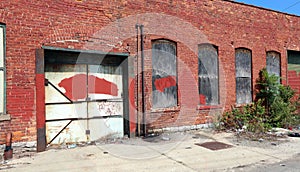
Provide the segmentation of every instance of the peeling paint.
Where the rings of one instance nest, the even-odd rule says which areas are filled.
[[[46,103],[53,103],[46,106],[46,120],[60,119],[82,119],[72,121],[69,125],[53,142],[53,144],[59,144],[75,142],[85,142],[91,140],[95,140],[110,135],[121,137],[123,136],[123,109],[122,86],[122,73],[113,67],[109,68],[96,65],[60,65],[56,64],[51,66],[49,63],[45,73],[45,77],[60,90],[70,98],[75,101],[81,101],[74,104],[58,104],[62,102],[68,102],[64,96],[50,86],[45,87],[46,89]],[[68,124],[71,120],[64,120],[62,121],[54,121],[46,123],[46,137],[48,142],[56,136],[56,134]],[[90,133],[87,137],[86,131],[90,129]],[[96,117],[109,117],[107,118],[100,119]]]
[[[106,94],[114,96],[118,96],[118,89],[117,85],[102,78],[98,78],[98,77],[91,75],[81,74],[77,74],[73,76],[72,77],[63,79],[58,85],[59,87],[63,87],[66,91],[65,92],[66,96],[73,100],[85,99],[87,95],[86,91],[87,91],[88,88],[88,93],[102,94]]]

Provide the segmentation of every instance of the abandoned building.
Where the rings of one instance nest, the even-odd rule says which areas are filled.
[[[4,144],[6,133],[13,133],[13,142],[37,142],[37,151],[43,151],[47,144],[58,144],[70,142],[83,142],[96,140],[102,137],[142,136],[155,131],[192,129],[206,125],[219,115],[232,107],[252,102],[255,88],[255,81],[260,70],[264,67],[271,73],[281,77],[281,83],[290,85],[295,89],[300,90],[300,21],[300,17],[271,10],[226,0],[174,0],[170,1],[150,0],[120,0],[116,1],[84,0],[52,0],[36,1],[18,0],[18,1],[0,1],[0,142]]]

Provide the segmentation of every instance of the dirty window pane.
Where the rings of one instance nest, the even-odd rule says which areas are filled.
[[[300,72],[300,51],[294,51],[288,50],[288,72],[293,71],[297,74],[298,73]]]
[[[287,79],[288,83],[287,83],[291,88],[297,92],[297,94],[300,93],[300,83],[299,81],[300,77],[299,72],[300,74],[300,51],[287,50],[288,64],[287,75]]]
[[[0,24],[0,68],[3,68],[4,66],[4,30],[1,26]]]
[[[3,83],[4,79],[4,72],[0,70],[0,81],[1,79],[0,86],[0,100],[1,98],[0,103],[0,115],[3,114],[4,114],[4,81]]]
[[[199,45],[198,60],[198,79],[199,85],[198,83],[199,88],[200,104],[212,105],[216,105],[219,104],[219,89],[218,58],[217,48],[212,45],[208,44],[202,44],[204,45]]]
[[[239,48],[241,49],[236,49],[235,56],[236,79],[236,100],[237,104],[249,103],[252,102],[252,70],[251,61],[252,63],[251,51],[247,49]]]
[[[251,77],[251,52],[249,50],[245,49],[237,49],[236,52],[236,77]]]
[[[5,55],[4,53],[5,49],[4,32],[4,28],[1,24],[0,27],[0,115],[3,114],[5,114],[5,93],[6,95],[5,88]]]
[[[236,90],[237,88],[236,92],[237,96],[236,95],[237,101],[238,104],[245,103],[250,103],[252,102],[251,85],[251,78],[245,78],[240,77],[236,78]]]
[[[176,45],[170,41],[164,40],[158,40],[153,42],[152,49],[152,100],[153,108],[164,108],[177,106],[177,80],[176,49]]]
[[[273,74],[279,77],[280,77],[280,53],[274,52],[267,52],[267,57],[266,62],[267,66],[266,67],[269,74]]]

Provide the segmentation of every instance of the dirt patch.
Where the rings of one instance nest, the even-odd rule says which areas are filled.
[[[280,135],[280,136],[272,134],[264,133],[256,133],[246,132],[238,133],[238,132],[233,134],[235,135],[232,137],[227,137],[226,139],[231,143],[235,145],[244,146],[256,147],[263,148],[272,149],[272,146],[277,146],[281,144],[289,142],[288,137],[289,136],[284,135]]]

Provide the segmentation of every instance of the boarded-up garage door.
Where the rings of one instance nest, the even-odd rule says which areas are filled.
[[[83,142],[95,140],[105,136],[116,137],[122,137],[124,132],[123,119],[123,100],[122,96],[123,92],[123,77],[121,65],[100,64],[87,59],[87,63],[83,64],[80,62],[76,64],[72,64],[67,60],[57,60],[54,54],[50,54],[45,61],[45,77],[48,82],[45,89],[46,91],[46,135],[47,141],[56,144],[76,142]]]

